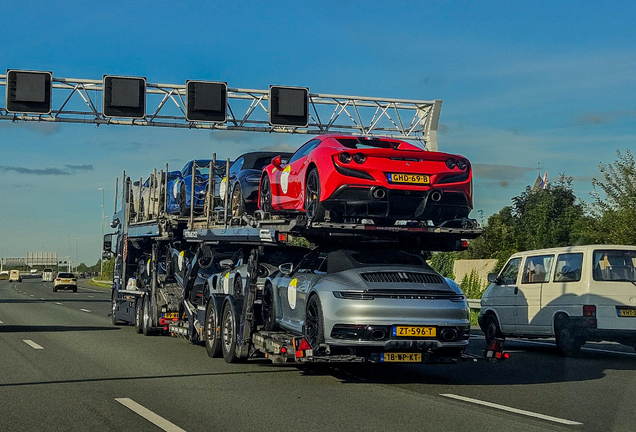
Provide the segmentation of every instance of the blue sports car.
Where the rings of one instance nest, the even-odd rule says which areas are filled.
[[[211,160],[202,160],[191,160],[182,168],[180,177],[168,182],[167,195],[167,213],[185,216],[190,214],[192,184],[194,183],[194,201],[193,205],[195,213],[200,213],[204,211],[205,200],[209,178]],[[215,195],[218,195],[219,186],[222,180],[225,176],[225,161],[217,161],[215,168],[216,185],[215,188]],[[194,167],[194,182],[193,180],[193,165]]]

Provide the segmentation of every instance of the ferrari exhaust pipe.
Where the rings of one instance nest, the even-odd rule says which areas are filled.
[[[385,198],[387,194],[385,189],[384,188],[376,187],[374,188],[372,188],[371,193],[373,197],[374,198],[378,200],[384,199]]]
[[[431,191],[429,198],[430,196],[431,201],[435,202],[439,202],[442,198],[442,192],[438,190]]]

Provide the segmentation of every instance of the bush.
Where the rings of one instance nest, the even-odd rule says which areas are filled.
[[[473,269],[470,274],[465,275],[459,285],[462,290],[467,297],[475,299],[480,299],[487,285],[482,283],[480,278],[476,269]]]

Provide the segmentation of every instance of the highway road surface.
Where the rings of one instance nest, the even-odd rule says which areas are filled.
[[[110,319],[110,291],[80,286],[78,292],[52,292],[51,284],[26,278],[22,283],[0,281],[0,431],[276,431],[502,431],[636,431],[636,354],[633,349],[613,344],[587,344],[578,358],[567,359],[558,356],[553,343],[512,340],[505,345],[512,358],[504,363],[463,363],[456,365],[343,365],[338,367],[306,368],[291,366],[274,366],[258,359],[239,366],[208,358],[204,348],[177,338],[137,335],[133,326],[112,326]],[[470,352],[481,352],[485,346],[482,333],[476,331],[471,341]]]

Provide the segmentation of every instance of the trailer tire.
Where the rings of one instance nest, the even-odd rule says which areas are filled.
[[[235,309],[231,303],[227,302],[224,307],[221,322],[220,329],[221,347],[224,359],[228,363],[237,363],[243,360],[236,354],[238,324],[236,318],[236,314]]]
[[[113,325],[121,325],[122,323],[121,321],[117,320],[116,315],[116,307],[117,309],[116,296],[114,292],[111,296],[111,301],[112,305],[111,310],[111,321]]]
[[[219,325],[218,318],[218,314],[216,308],[215,301],[212,297],[208,303],[206,310],[205,331],[206,339],[205,344],[207,355],[212,358],[217,358],[221,356],[221,342],[219,339],[219,333],[218,329]]]
[[[268,331],[272,331],[276,329],[276,314],[274,302],[273,288],[271,284],[267,283],[263,290],[263,294],[261,310],[261,317],[263,321],[263,330]]]
[[[143,297],[139,297],[141,298],[138,298],[135,304],[135,325],[136,333],[138,334],[142,334],[143,330],[143,308],[142,310],[143,302]]]
[[[307,303],[305,318],[305,324],[303,327],[303,335],[312,348],[313,349],[317,349],[319,345],[325,342],[324,333],[324,319],[320,300],[317,294],[313,294],[309,299]]]
[[[502,338],[502,336],[497,317],[493,313],[489,313],[486,317],[484,321],[484,332],[486,343],[488,345],[497,338]]]
[[[150,336],[154,334],[154,330],[152,327],[152,323],[150,313],[151,313],[150,308],[150,303],[148,299],[148,296],[144,296],[142,304],[143,317],[142,324],[142,331],[144,336]]]

